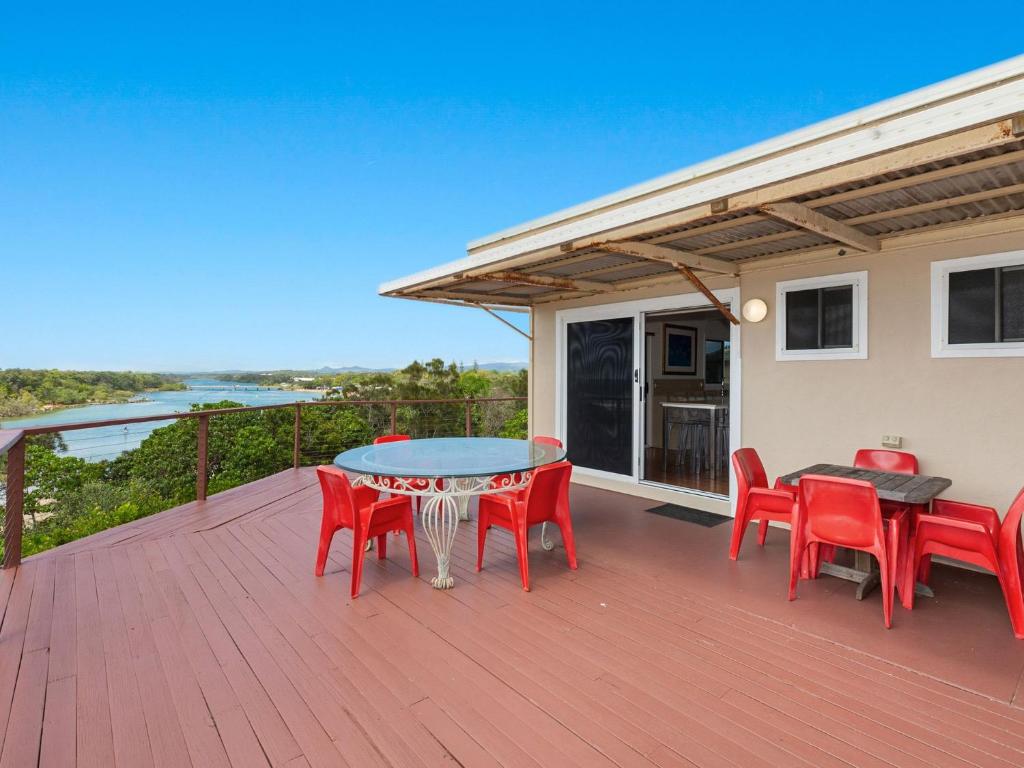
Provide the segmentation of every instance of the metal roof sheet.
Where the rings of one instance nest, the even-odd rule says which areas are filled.
[[[635,282],[676,272],[672,264],[589,248],[575,251],[574,232],[586,243],[586,233],[614,221],[621,226],[688,200],[706,199],[719,180],[707,181],[707,191],[677,188],[682,182],[727,169],[735,189],[757,189],[765,179],[797,177],[803,172],[868,156],[881,145],[895,147],[904,139],[952,135],[1024,107],[1024,56],[756,146],[616,194],[469,244],[485,251],[382,286],[380,292],[435,299],[523,303],[552,300],[574,290],[571,279],[586,283],[577,292],[633,287]],[[828,184],[830,172],[824,172],[822,186],[789,198],[788,206],[824,217],[858,238],[886,238],[923,228],[1024,211],[1024,142],[1000,133],[1001,143],[965,149],[961,153],[849,181]],[[672,227],[639,232],[631,240],[727,264],[842,245],[841,229],[821,229],[766,209],[744,208],[706,215]],[[519,254],[510,274],[490,279],[510,254]],[[673,186],[674,203],[650,198],[656,190]],[[572,253],[553,253],[550,245],[566,241],[574,242]],[[773,170],[748,164],[770,153]],[[805,145],[817,137],[827,143],[810,149]],[[605,210],[617,202],[624,205],[615,211]],[[858,130],[871,124],[874,134]],[[489,246],[510,237],[512,242]],[[792,162],[783,156],[793,151]],[[928,115],[912,113],[930,109]]]

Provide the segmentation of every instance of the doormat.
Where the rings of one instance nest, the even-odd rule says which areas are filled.
[[[668,503],[645,510],[655,514],[711,528],[732,519],[730,517],[692,508]]]

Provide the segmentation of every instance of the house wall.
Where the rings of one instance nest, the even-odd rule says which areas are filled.
[[[954,484],[943,496],[995,506],[1002,515],[1024,482],[1024,358],[931,358],[930,265],[932,261],[1024,249],[1024,231],[969,237],[970,229],[959,235],[937,234],[935,241],[870,255],[859,255],[744,273],[740,278],[717,278],[706,281],[712,289],[740,286],[742,301],[757,297],[769,303],[769,316],[759,324],[742,324],[742,444],[758,448],[770,477],[818,462],[849,463],[858,447],[879,447],[883,433],[903,436],[903,448],[918,455],[924,473],[952,478]],[[859,270],[869,272],[868,319],[869,358],[865,360],[775,361],[775,282]],[[555,433],[555,314],[558,309],[679,294],[682,282],[608,296],[541,305],[534,310],[534,338],[531,407],[534,435]],[[606,481],[594,481],[577,474],[578,481],[664,500],[670,492]],[[693,505],[727,512],[728,506],[691,497]]]

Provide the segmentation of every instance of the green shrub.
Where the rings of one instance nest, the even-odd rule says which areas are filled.
[[[528,432],[528,409],[521,409],[504,422],[499,433],[500,438],[526,439]]]

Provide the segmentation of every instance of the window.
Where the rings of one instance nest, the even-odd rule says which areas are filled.
[[[932,263],[932,357],[1024,355],[1024,251],[936,262]]]
[[[713,340],[705,340],[705,367],[704,378],[705,384],[720,385],[725,384],[726,372],[729,354],[729,341]]]
[[[776,302],[777,360],[852,359],[865,359],[867,355],[867,272],[858,272],[777,283]]]

